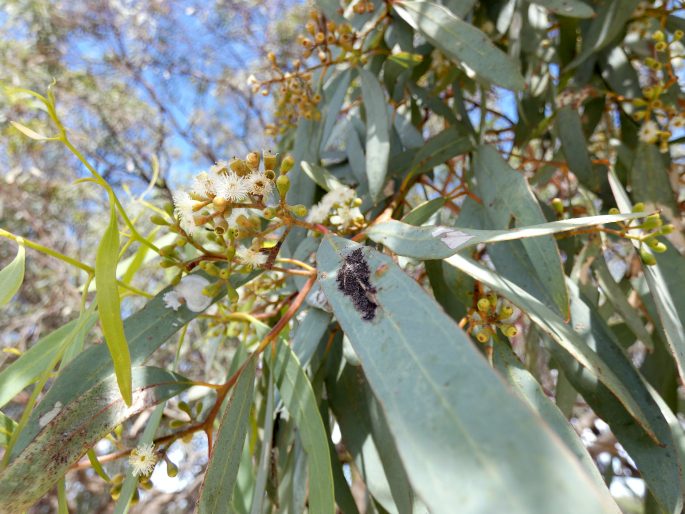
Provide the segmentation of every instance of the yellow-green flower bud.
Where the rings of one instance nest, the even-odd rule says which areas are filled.
[[[147,490],[148,490],[152,489],[153,485],[151,481],[150,482],[149,477],[143,477],[139,480],[139,484],[142,489]]]
[[[235,255],[236,251],[236,248],[233,246],[229,246],[226,250],[226,257],[228,261],[232,260]]]
[[[171,244],[169,245],[163,246],[160,250],[159,254],[164,257],[169,257],[173,256],[176,252],[176,246],[175,244]]]
[[[646,265],[655,265],[656,263],[656,259],[645,247],[641,247],[640,250],[640,255],[642,262]]]
[[[119,497],[121,492],[122,486],[121,482],[120,484],[115,484],[110,490],[110,495],[112,499],[112,500],[116,501]]]
[[[281,174],[285,174],[292,169],[295,163],[294,158],[290,155],[286,155],[284,159],[282,160],[280,168],[280,172]]]
[[[564,208],[563,201],[559,198],[554,198],[551,202],[551,204],[554,210],[559,214],[563,214],[564,210]]]
[[[664,253],[667,249],[666,245],[655,238],[650,238],[645,241],[648,246],[653,250],[658,253]]]
[[[669,234],[671,234],[674,230],[674,225],[672,224],[666,224],[661,227],[660,233],[664,235]]]
[[[490,303],[488,299],[486,298],[480,298],[477,303],[477,307],[480,312],[487,312],[490,308]]]
[[[645,208],[645,206],[643,202],[639,202],[635,204],[632,209],[632,212],[644,212]]]
[[[290,187],[290,179],[286,175],[282,175],[277,178],[276,183],[279,194],[282,199],[286,199],[285,198]]]
[[[277,212],[276,208],[270,207],[266,207],[262,212],[263,217],[268,220],[272,219],[276,216]]]
[[[296,204],[298,205],[290,206],[289,208],[292,213],[296,216],[301,217],[303,217],[307,215],[308,211],[307,207],[301,204]]]
[[[166,467],[167,475],[172,478],[177,476],[178,472],[178,467],[170,460],[166,459]]]
[[[118,473],[111,478],[111,483],[115,485],[120,484],[124,481],[124,474],[120,473]]]
[[[160,266],[163,268],[170,268],[176,266],[176,262],[170,259],[165,259],[161,261]]]
[[[664,41],[665,37],[664,33],[660,30],[657,30],[653,35],[652,37],[654,40],[659,42]]]
[[[683,30],[682,30],[679,29],[674,32],[673,36],[675,40],[679,40],[683,38],[684,34]]]
[[[512,325],[501,325],[501,328],[502,332],[505,336],[510,338],[515,336],[519,333],[516,327]]]
[[[661,227],[662,221],[659,214],[653,214],[647,217],[641,226],[643,229],[648,230]]]
[[[499,315],[498,314],[499,319],[506,319],[512,316],[514,310],[513,309],[510,305],[505,304],[501,306],[500,310]]]
[[[610,215],[615,215],[620,213],[619,209],[615,207],[611,208],[608,212]]]
[[[484,327],[476,333],[476,339],[481,343],[487,343],[490,339],[492,335],[492,330],[488,327]]]
[[[175,429],[183,427],[188,424],[187,423],[187,422],[183,420],[174,419],[169,422],[169,427],[173,429]]]
[[[230,273],[228,269],[222,269],[219,274],[219,278],[223,280],[228,280],[230,277]]]
[[[156,214],[152,216],[151,215],[150,220],[153,224],[163,226],[168,226],[169,222],[162,216],[158,214]]]
[[[228,282],[226,283],[227,289],[227,296],[230,302],[233,303],[237,303],[239,299],[239,295],[236,289]]]

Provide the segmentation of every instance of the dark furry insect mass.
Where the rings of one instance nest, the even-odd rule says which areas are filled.
[[[337,277],[338,289],[347,296],[350,297],[357,311],[361,313],[363,319],[369,321],[374,319],[377,306],[375,294],[377,290],[370,282],[370,269],[365,259],[361,248],[357,248],[345,257],[341,267],[338,272]]]

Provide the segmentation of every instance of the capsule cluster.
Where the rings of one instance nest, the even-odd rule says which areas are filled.
[[[498,327],[505,337],[512,338],[518,334],[518,330],[513,323],[516,317],[516,312],[513,306],[506,301],[497,297],[493,292],[478,299],[476,304],[476,308],[469,317],[469,332],[475,337],[477,341],[484,344],[490,342]]]

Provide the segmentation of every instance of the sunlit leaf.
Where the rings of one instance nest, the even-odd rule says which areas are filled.
[[[390,145],[390,121],[388,117],[387,104],[384,93],[378,80],[373,74],[363,69],[359,69],[363,101],[366,113],[366,168],[370,194],[373,200],[378,200],[382,192],[388,168]]]
[[[19,241],[17,254],[13,260],[5,267],[0,272],[0,307],[6,305],[18,291],[24,279],[25,265],[25,249],[20,239]]]

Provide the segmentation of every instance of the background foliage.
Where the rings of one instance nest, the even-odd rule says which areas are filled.
[[[685,371],[685,272],[683,228],[683,7],[677,2],[548,0],[480,2],[466,0],[320,1],[315,5],[277,2],[51,2],[19,0],[3,5],[0,197],[2,352],[0,359],[0,505],[5,511],[60,512],[392,512],[578,512],[682,512],[685,487],[681,386]],[[158,462],[152,475],[140,467],[142,457]]]

